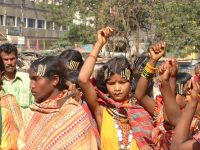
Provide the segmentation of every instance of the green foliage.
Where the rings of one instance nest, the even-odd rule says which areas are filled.
[[[67,37],[67,38],[72,45],[77,44],[83,45],[86,44],[90,43],[94,43],[96,38],[95,38],[94,34],[95,36],[94,29],[92,27],[84,25],[80,24],[82,25],[72,25],[69,30]]]
[[[61,6],[49,5],[46,6],[51,12],[50,18],[61,25],[65,25],[69,27],[69,31],[65,38],[69,45],[93,43],[95,40],[94,33],[100,28],[107,26],[113,26],[117,31],[114,35],[118,38],[123,37],[127,46],[130,47],[129,42],[132,40],[135,44],[137,50],[139,44],[145,40],[155,44],[156,41],[165,40],[168,45],[168,50],[175,55],[183,57],[192,52],[199,51],[200,47],[200,4],[199,0],[130,0],[64,0]],[[80,24],[74,24],[74,20],[78,21]],[[110,42],[116,44],[119,42]]]
[[[200,47],[200,5],[199,0],[171,0],[169,1],[161,2],[156,5],[154,14],[155,16],[154,24],[155,28],[155,33],[157,38],[163,40],[167,41],[168,46],[168,50],[172,52],[174,55],[179,56],[185,56],[190,53],[196,51],[198,51]]]

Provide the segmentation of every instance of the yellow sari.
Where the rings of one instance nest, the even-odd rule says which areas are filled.
[[[106,109],[107,108],[103,108],[103,114],[101,130],[100,136],[101,142],[101,149],[104,150],[119,150],[120,148],[119,144],[116,130],[114,126],[114,120],[113,118]],[[137,145],[135,140],[133,139],[131,143],[131,147],[130,150],[139,150],[138,146]]]

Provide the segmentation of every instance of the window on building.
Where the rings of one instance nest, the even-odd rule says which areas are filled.
[[[56,23],[54,23],[54,30],[60,30],[60,25],[59,25]]]
[[[38,20],[37,23],[37,28],[39,28],[44,29],[45,27],[45,21],[43,20]]]
[[[0,16],[0,25],[3,25],[3,17],[5,16],[1,15]]]
[[[21,26],[21,21],[22,21],[20,17],[17,17],[17,25],[18,27]],[[26,27],[26,18],[24,18],[22,24],[23,22],[23,27]]]
[[[24,22],[24,27],[27,27],[27,18],[24,18],[23,24]]]
[[[21,18],[19,17],[17,17],[17,25],[18,27],[21,26]]]
[[[35,19],[28,19],[28,27],[31,28],[35,28]]]
[[[62,30],[66,30],[66,26],[62,26]]]
[[[15,16],[7,16],[6,19],[6,25],[9,26],[15,26]]]
[[[46,26],[47,29],[53,30],[53,22],[51,21],[47,21]]]

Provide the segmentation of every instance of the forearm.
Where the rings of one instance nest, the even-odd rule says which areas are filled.
[[[164,106],[167,118],[164,119],[169,119],[169,121],[172,125],[176,125],[178,120],[179,120],[181,113],[180,109],[177,103],[176,102],[175,96],[172,91],[170,85],[170,83],[165,81],[161,83],[161,92],[164,99]]]
[[[170,77],[169,82],[173,96],[174,95],[175,97],[176,93],[176,77]]]
[[[140,100],[140,103],[144,108],[147,112],[149,112],[153,117],[154,113],[154,112],[156,105],[155,101],[147,95],[146,94],[142,100]]]
[[[139,100],[141,100],[146,94],[147,89],[148,85],[148,79],[145,78],[141,76],[137,84],[137,86],[135,92],[135,97]],[[148,63],[150,66],[154,67],[156,65],[157,61],[156,60],[150,59]]]
[[[99,53],[103,46],[103,45],[97,42],[96,44],[95,42],[95,44],[92,51],[84,63],[83,67],[82,67],[80,72],[79,75],[79,82],[82,83],[86,83],[90,81],[90,78],[93,72],[96,61],[97,58]]]

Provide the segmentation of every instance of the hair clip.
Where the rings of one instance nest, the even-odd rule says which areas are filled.
[[[80,62],[75,62],[77,61],[70,60],[69,64],[67,64],[67,67],[72,70],[77,70],[78,66],[79,66]]]
[[[120,76],[125,79],[128,80],[130,80],[130,76],[131,74],[130,69],[126,68],[124,69],[120,72]]]
[[[111,74],[108,68],[106,68],[104,72],[104,78],[105,82],[109,77],[110,79]]]
[[[125,71],[126,80],[130,80],[131,74],[131,73],[130,69],[126,68]]]
[[[36,74],[38,75],[36,76],[44,76],[44,75],[46,71],[46,65],[39,64],[37,70]]]

